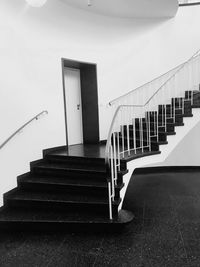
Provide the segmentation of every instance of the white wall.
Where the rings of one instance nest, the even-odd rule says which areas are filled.
[[[145,167],[166,166],[200,166],[200,121],[199,123],[200,117],[200,109],[196,110],[195,111],[195,112],[198,116],[198,122],[195,126],[195,127],[190,130],[187,134],[177,145],[167,157],[165,160],[162,160],[158,163],[154,162],[154,164],[149,164]]]
[[[4,141],[14,130],[40,111],[47,108],[49,115],[38,122],[33,123],[31,127],[19,135],[6,147],[0,151],[0,195],[16,183],[16,176],[28,170],[30,161],[41,157],[41,151],[45,148],[65,144],[61,70],[61,57],[97,63],[98,71],[99,105],[100,117],[100,135],[102,140],[106,138],[110,121],[109,110],[106,105],[112,99],[148,81],[185,60],[195,52],[200,46],[199,24],[200,20],[199,14],[200,6],[181,8],[175,19],[165,20],[132,20],[108,18],[73,9],[69,7],[60,0],[49,0],[46,6],[40,9],[31,8],[26,5],[24,0],[0,0],[0,123],[1,127],[0,138],[0,143]]]
[[[172,152],[166,160],[161,164],[159,165],[166,166],[200,166],[200,121],[187,135],[178,145]]]

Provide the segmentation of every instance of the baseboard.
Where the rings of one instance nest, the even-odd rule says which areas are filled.
[[[134,175],[141,174],[149,174],[156,173],[177,172],[200,172],[200,166],[161,166],[157,167],[153,167],[141,168],[136,168],[133,173]]]

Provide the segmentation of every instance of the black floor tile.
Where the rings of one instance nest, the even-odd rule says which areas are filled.
[[[200,240],[191,240],[189,239],[184,241],[187,255],[189,262],[190,265],[192,266],[196,266],[196,267],[200,266]]]
[[[0,266],[45,266],[46,263],[53,255],[62,243],[63,241],[63,236],[56,234],[35,234],[37,233],[29,235],[29,234],[25,236],[26,239],[20,246],[16,246],[15,249],[10,249],[5,253],[1,253],[0,260]]]
[[[180,221],[185,222],[200,222],[200,198],[196,196],[174,196],[171,198],[174,205],[174,207],[177,213],[177,215]]]
[[[54,266],[61,267],[93,267],[95,262],[96,256],[88,254],[79,253],[68,251],[66,248],[66,251],[64,248],[60,249],[53,259],[49,261],[47,265],[44,266],[47,267],[56,267]]]
[[[144,266],[151,266],[155,267],[168,266],[172,267],[177,266],[188,266],[188,262],[187,255],[185,250],[184,245],[181,240],[182,239],[174,240],[164,240],[160,238],[156,235],[154,239],[150,238],[145,238],[145,243],[143,249],[143,253],[142,257],[143,257]]]
[[[150,239],[154,240],[157,237],[161,238],[159,239],[162,240],[180,240],[181,236],[180,237],[179,226],[176,219],[166,218],[168,219],[155,218],[151,218],[153,219],[148,219],[144,221],[144,234],[146,239]]]
[[[0,233],[0,266],[19,267],[30,267],[34,266],[51,267],[77,267],[113,267],[200,267],[200,195],[197,191],[199,184],[199,174],[186,174],[181,173],[177,174],[162,174],[159,181],[159,175],[155,174],[147,175],[148,177],[141,175],[131,181],[129,190],[124,203],[124,208],[127,207],[135,214],[135,219],[121,231],[116,233],[102,233],[96,234],[91,231],[91,233],[56,233],[52,234],[36,233]],[[133,191],[129,191],[132,187]]]

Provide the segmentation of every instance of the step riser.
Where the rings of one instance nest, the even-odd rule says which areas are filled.
[[[54,168],[50,168],[46,167],[47,168],[37,167],[36,166],[30,169],[33,174],[48,175],[56,176],[61,177],[80,177],[78,178],[83,177],[84,179],[84,177],[93,179],[102,180],[102,179],[104,180],[106,179],[105,176],[106,173],[96,172],[86,172],[88,171],[82,172],[78,170],[59,169]]]
[[[174,132],[175,130],[174,125],[172,124],[168,124],[167,127],[167,132]],[[158,127],[159,134],[160,133],[165,133],[165,127]],[[155,125],[153,124],[150,125],[151,133],[152,135],[154,132]],[[129,127],[129,131],[130,135],[132,134],[133,136],[133,127],[131,124]],[[127,127],[124,127],[124,135],[127,131]],[[146,130],[146,126],[147,125],[143,124],[143,129]],[[139,130],[137,127],[136,130],[137,131],[139,132]]]
[[[88,178],[97,181],[107,181],[107,175],[99,173],[100,174],[94,173],[84,173],[76,171],[61,170],[44,168],[35,167],[30,171],[34,174],[44,176],[50,176],[67,177],[65,178],[70,177],[70,178],[74,177],[75,180],[76,176],[78,178],[83,178],[83,180]],[[122,183],[122,179],[123,175],[122,174],[118,174],[118,182],[119,184]]]
[[[98,223],[94,221],[94,222],[87,223],[81,222],[61,222],[58,220],[57,222],[45,221],[44,222],[38,221],[25,221],[21,220],[23,221],[16,221],[0,222],[0,229],[5,231],[9,231],[9,233],[12,233],[18,231],[26,232],[30,233],[31,232],[48,233],[52,234],[52,231],[58,233],[62,232],[63,233],[70,233],[74,232],[79,233],[79,232],[84,233],[89,232],[87,233],[91,233],[91,231],[95,233],[118,233],[122,230],[124,225],[123,224],[103,223]],[[104,217],[106,221],[109,217],[108,213],[102,216],[103,219]]]
[[[86,196],[89,195],[95,196],[96,195],[104,197],[107,197],[108,195],[108,188],[102,188],[88,187],[69,185],[66,186],[62,185],[57,185],[30,183],[23,183],[23,182],[18,184],[21,189],[29,191],[43,192],[62,193],[72,193],[76,194],[80,193],[81,195],[85,194]],[[119,198],[119,189],[116,189],[116,198]]]
[[[54,208],[57,212],[58,210],[63,211],[81,211],[85,210],[93,212],[100,214],[107,215],[109,210],[109,208],[108,203],[103,204],[91,203],[67,203],[57,202],[39,201],[23,200],[9,199],[5,199],[4,202],[5,206],[15,208],[13,207],[20,208],[29,208],[27,209],[34,208],[32,209],[38,208],[41,210],[50,210],[54,210]],[[116,216],[118,212],[118,207],[115,205],[113,205],[113,215]]]
[[[153,151],[159,151],[159,145],[154,143],[155,144],[151,144],[151,149],[150,150]],[[126,141],[124,145],[124,150],[128,150],[128,147]],[[137,142],[137,147],[135,148],[139,149],[140,148],[140,144],[138,143]],[[133,144],[130,144],[130,149],[133,149]],[[147,146],[148,145],[144,142],[143,141],[143,146]],[[149,151],[149,148],[147,148],[148,150]]]
[[[161,141],[167,141],[167,137],[166,133],[158,133],[158,140]],[[149,138],[147,132],[143,132],[143,134],[141,135],[143,138],[143,140],[147,140]],[[140,138],[140,133],[138,130],[135,134],[136,140],[140,140],[141,136]],[[134,136],[132,131],[129,131],[129,138],[134,140]],[[127,139],[128,137],[127,138],[127,133],[124,133],[124,138]],[[150,135],[154,135],[154,132],[152,131],[151,130]]]
[[[65,163],[70,166],[70,164],[79,164],[87,166],[90,166],[91,164],[95,166],[104,166],[105,164],[105,160],[104,158],[100,159],[91,159],[76,157],[67,157],[46,155],[47,156],[45,158],[46,162],[52,163],[50,162],[57,163]]]

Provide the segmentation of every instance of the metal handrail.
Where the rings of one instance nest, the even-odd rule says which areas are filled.
[[[40,116],[42,116],[44,114],[48,114],[48,111],[45,110],[41,112],[35,116],[19,128],[11,135],[0,145],[0,149],[1,149],[14,137],[28,125],[33,121],[36,120],[38,120]]]
[[[105,160],[106,164],[106,166],[108,162],[109,164],[108,156],[107,152],[108,154],[109,141],[112,135],[112,131],[114,124],[116,118],[119,111],[122,107],[145,107],[162,88],[172,79],[173,79],[182,68],[195,57],[197,56],[200,51],[200,48],[191,58],[184,63],[180,65],[181,67],[168,79],[167,80],[164,84],[162,84],[156,92],[149,98],[145,104],[141,105],[119,105],[115,112],[109,131],[107,140],[105,154],[106,152]]]
[[[171,76],[170,77],[165,83],[161,85],[157,91],[153,94],[148,101],[157,93],[164,84],[166,84],[167,81],[179,71],[183,67],[200,52],[200,48],[190,59],[182,63],[174,68],[173,68],[165,73],[156,78],[155,78],[149,82],[146,83],[130,91],[129,92],[114,99],[109,102],[109,105],[112,106],[112,103],[118,100],[127,96],[135,91],[139,90],[139,89],[148,85],[164,76],[169,73],[173,71],[174,70],[178,69],[176,73]]]
[[[200,50],[198,50],[191,58],[179,66],[178,70],[176,70],[174,74],[169,77],[144,104],[132,105],[119,105],[115,111],[110,127],[106,144],[105,153],[105,161],[106,169],[108,173],[108,182],[109,210],[109,215],[111,220],[112,218],[112,201],[114,200],[115,194],[115,189],[117,173],[116,166],[120,166],[120,156],[118,159],[118,163],[114,162],[113,164],[113,162],[112,153],[113,155],[112,147],[111,150],[111,158],[109,158],[110,150],[110,145],[111,147],[113,142],[115,147],[115,137],[114,128],[117,117],[118,114],[121,109],[125,107],[132,108],[142,108],[146,107],[157,94],[163,88],[172,80],[172,81],[181,70],[184,69],[185,65],[188,64],[199,55]],[[165,124],[166,122],[166,114],[165,115]],[[114,161],[116,161],[116,157],[115,157]],[[116,153],[114,152],[115,156],[116,156]],[[157,122],[157,126],[158,128],[158,123]],[[112,136],[113,137],[113,141],[112,140]],[[114,163],[114,167],[113,169],[113,165]],[[111,178],[110,176],[111,173]],[[166,108],[165,111],[166,112]]]
[[[121,108],[126,107],[143,107],[143,105],[119,105],[116,110],[113,117],[109,131],[107,141],[106,143],[105,154],[106,155],[105,158],[106,169],[109,169],[110,165],[109,160],[108,154],[109,156],[109,140],[111,140],[112,135],[112,131],[115,121],[116,118]]]

